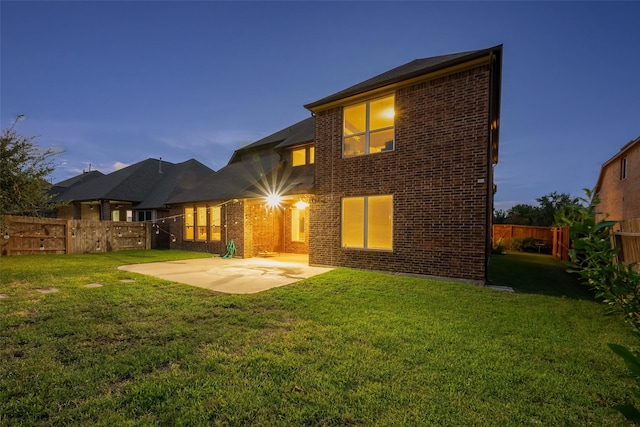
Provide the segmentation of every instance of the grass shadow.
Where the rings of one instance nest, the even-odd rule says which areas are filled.
[[[584,300],[595,300],[593,292],[587,287],[581,284],[578,276],[567,272],[567,266],[561,261],[554,258],[550,255],[520,252],[508,252],[502,255],[493,254],[489,266],[489,284],[494,285],[511,287],[518,293],[538,294]]]

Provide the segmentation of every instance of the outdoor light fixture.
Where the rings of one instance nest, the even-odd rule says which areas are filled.
[[[302,200],[298,200],[300,201],[296,202],[294,206],[299,210],[302,210],[308,207],[309,205],[310,204]]]
[[[267,206],[272,208],[279,207],[280,204],[282,200],[282,198],[279,194],[275,193],[271,193],[267,194],[266,199]]]

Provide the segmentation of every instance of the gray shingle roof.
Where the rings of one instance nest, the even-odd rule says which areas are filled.
[[[211,169],[193,159],[179,164],[175,164],[161,160],[150,158],[114,172],[74,186],[55,197],[52,201],[79,201],[114,200],[133,203],[136,209],[149,209],[162,207],[167,203],[167,199],[176,193],[186,189],[190,189],[207,176],[215,172]]]
[[[371,78],[348,88],[323,98],[319,100],[305,105],[304,107],[311,110],[322,105],[345,98],[406,80],[476,59],[487,55],[494,50],[501,48],[501,45],[487,49],[463,52],[421,59],[417,59]]]
[[[210,176],[199,185],[191,190],[176,194],[170,198],[169,203],[185,203],[201,201],[224,201],[235,198],[244,198],[263,197],[270,191],[275,191],[279,193],[296,194],[312,191],[314,184],[314,166],[308,166],[292,168],[282,162],[281,150],[294,146],[312,142],[315,135],[315,117],[310,117],[236,150],[228,164],[214,174]]]

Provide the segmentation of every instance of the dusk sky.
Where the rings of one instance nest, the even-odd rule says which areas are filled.
[[[90,169],[106,173],[151,157],[177,163],[193,158],[216,170],[226,165],[234,150],[310,116],[303,106],[414,59],[504,45],[499,163],[494,170],[497,184],[496,207],[505,209],[517,203],[538,204],[534,199],[554,191],[583,196],[582,188],[594,188],[601,165],[640,132],[640,2],[153,2],[1,2],[0,125],[5,130],[19,113],[27,117],[15,127],[22,136],[36,135],[39,147],[65,150],[55,157],[56,170],[50,178],[55,183]]]

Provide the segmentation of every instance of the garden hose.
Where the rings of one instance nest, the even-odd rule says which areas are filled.
[[[230,240],[227,245],[227,251],[224,256],[221,257],[225,259],[233,258],[235,254],[235,244],[234,240]]]

